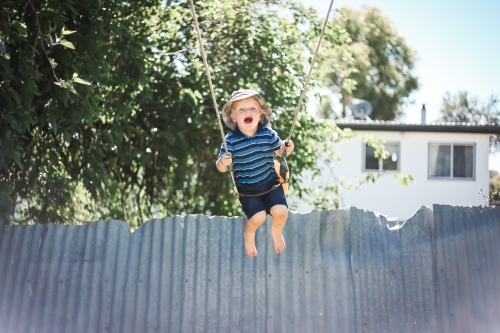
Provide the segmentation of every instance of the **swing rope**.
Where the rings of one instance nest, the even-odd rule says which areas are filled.
[[[228,150],[218,108],[209,68],[207,61],[197,17],[193,0],[189,0],[199,43],[204,66],[208,78],[212,99],[214,106],[226,154],[228,154]],[[303,101],[305,94],[317,56],[326,28],[331,10],[333,6],[334,0],[331,0],[325,21],[324,21],[316,49],[312,59],[307,77],[303,88],[300,97],[288,137],[286,142],[290,141]],[[228,167],[236,196],[239,197],[243,195],[238,193],[231,164]],[[243,196],[253,197],[264,195],[283,184],[281,182],[267,191],[259,194],[246,194]],[[284,162],[286,166],[286,150],[283,148],[283,153],[280,158],[280,162]],[[289,181],[287,178],[284,183]]]
[[[223,142],[225,153],[228,154],[227,142],[226,142],[223,128],[219,112],[215,94],[210,73],[209,67],[207,62],[202,39],[201,32],[199,26],[194,4],[193,0],[189,0],[191,7],[192,15],[194,20],[201,53],[204,65],[206,72],[208,78],[211,95],[220,131]],[[229,169],[234,191],[237,196],[239,195],[237,189],[236,184],[232,170],[231,164],[228,168]]]
[[[294,130],[295,124],[298,118],[299,111],[300,111],[307,88],[311,75],[316,58],[325,32],[329,17],[334,1],[335,0],[331,0],[327,14],[327,15],[323,24],[321,32],[312,61],[311,62],[308,74],[303,88],[301,94],[297,108],[294,117],[289,134],[287,140],[288,142],[291,138]]]

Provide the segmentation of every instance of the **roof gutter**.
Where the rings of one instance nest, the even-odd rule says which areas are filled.
[[[340,129],[349,128],[353,130],[376,131],[387,131],[410,132],[437,132],[460,133],[492,134],[500,135],[500,126],[496,125],[443,125],[435,124],[437,125],[411,124],[379,124],[375,123],[371,124],[363,123],[364,124],[348,123],[336,123]]]

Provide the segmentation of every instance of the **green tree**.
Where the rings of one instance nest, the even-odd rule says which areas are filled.
[[[440,111],[440,120],[448,122],[467,122],[479,124],[491,124],[500,125],[500,101],[499,97],[492,94],[486,102],[481,102],[477,96],[470,96],[467,91],[460,91],[455,94],[445,93]]]
[[[489,190],[489,205],[492,206],[498,206],[500,202],[500,175],[497,171],[491,170],[490,169]]]
[[[127,123],[128,115],[134,112],[133,96],[139,91],[140,82],[145,80],[146,68],[143,57],[152,51],[148,44],[151,30],[142,23],[155,15],[154,11],[158,5],[146,0],[134,2],[134,8],[127,3],[92,1],[85,2],[67,1],[35,2],[29,0],[4,3],[1,13],[2,25],[0,33],[0,42],[2,46],[0,99],[1,127],[0,185],[4,201],[15,202],[21,221],[55,222],[72,222],[76,207],[71,200],[80,183],[96,199],[105,197],[106,185],[110,185],[110,170],[114,168],[117,154],[112,147],[124,144],[123,132],[128,133]],[[3,205],[3,213],[13,215],[12,205]]]
[[[481,102],[477,96],[470,96],[467,91],[460,91],[455,94],[453,94],[446,92],[443,98],[442,105],[440,109],[440,116],[439,121],[452,122],[466,122],[484,125],[489,124],[496,125],[500,125],[500,100],[498,96],[493,94],[490,96],[486,102]],[[491,152],[498,152],[499,148],[500,148],[498,135],[492,135],[490,141]]]
[[[373,106],[372,119],[391,120],[404,114],[404,106],[410,103],[409,97],[413,91],[417,90],[419,85],[414,69],[416,58],[415,52],[409,47],[403,37],[399,35],[387,17],[374,7],[364,7],[361,11],[348,8],[338,10],[331,24],[337,26],[338,30],[347,32],[350,38],[349,45],[349,51],[347,55],[342,52],[333,52],[331,60],[324,62],[322,70],[325,74],[326,85],[338,96],[343,107],[341,114],[335,114],[329,104],[324,106],[321,113],[323,117],[346,117],[346,108],[352,103],[353,99],[363,99],[369,101]]]
[[[239,212],[228,177],[217,172],[214,165],[221,141],[205,73],[197,47],[189,5],[183,2],[144,1],[124,2],[90,0],[85,2],[63,1],[37,2],[27,0],[6,2],[0,13],[3,24],[0,28],[0,99],[0,214],[19,223],[35,222],[71,223],[110,218],[123,219],[138,224],[156,215],[196,213],[233,215]],[[218,100],[222,105],[238,87],[258,88],[274,110],[272,125],[285,138],[293,118],[293,112],[305,78],[304,65],[310,61],[311,46],[317,39],[320,27],[314,12],[292,1],[225,0],[216,2],[197,1],[196,5]],[[299,118],[294,137],[297,149],[290,161],[294,174],[315,166],[316,150],[331,133],[340,131],[314,119],[304,112]],[[293,183],[300,194],[300,183]]]

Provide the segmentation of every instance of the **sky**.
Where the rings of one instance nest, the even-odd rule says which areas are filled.
[[[500,95],[500,0],[459,1],[447,0],[422,0],[418,1],[400,0],[334,0],[333,9],[345,7],[360,9],[364,6],[376,7],[390,19],[396,31],[417,54],[415,73],[420,78],[420,88],[409,97],[416,102],[405,109],[406,116],[398,120],[407,123],[419,123],[422,104],[426,103],[427,123],[437,120],[443,97],[446,92],[453,94],[463,90],[485,102],[493,94]],[[326,16],[331,0],[301,0],[304,4],[313,6],[322,18]],[[490,155],[490,169],[500,170],[500,154]]]

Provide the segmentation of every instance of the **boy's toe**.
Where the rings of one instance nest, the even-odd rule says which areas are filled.
[[[275,252],[278,254],[282,252],[286,247],[286,244],[284,239],[281,233],[277,233],[272,235],[273,240],[274,244]]]

